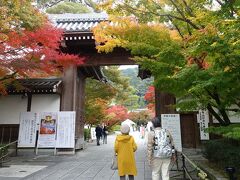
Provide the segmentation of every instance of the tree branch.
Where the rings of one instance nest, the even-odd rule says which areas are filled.
[[[201,29],[190,20],[186,18],[179,17],[171,14],[160,14],[155,12],[149,11],[143,11],[132,7],[127,4],[124,4],[125,6],[133,11],[133,13],[136,12],[144,13],[145,14],[149,13],[153,14],[157,16],[167,17],[171,17],[171,18],[179,20],[187,23],[193,27],[193,28],[199,30],[197,29]]]
[[[185,21],[186,22],[191,25],[194,29],[198,29],[200,28],[196,26],[198,25],[195,25],[192,21],[187,18],[186,17],[184,14],[179,8],[176,3],[172,0],[170,0],[170,1],[176,9],[177,11],[182,17]]]
[[[190,16],[195,17],[196,17],[193,13],[192,9],[190,8],[185,0],[182,0],[186,8],[186,10]]]
[[[5,76],[0,78],[0,81],[3,81],[9,79],[14,78],[14,76],[18,73],[16,72],[13,73],[9,75],[5,75]]]
[[[174,26],[178,32],[181,37],[184,38],[183,34],[181,32],[180,28],[173,22],[171,17],[168,16],[168,18]]]
[[[222,119],[214,110],[210,104],[208,104],[207,107],[208,111],[218,120],[221,125],[226,125],[225,121],[223,120]]]
[[[227,125],[231,123],[229,118],[226,112],[226,111],[225,107],[221,107],[221,105],[222,105],[218,94],[216,90],[216,87],[213,93],[212,93],[207,89],[205,89],[210,96],[211,98],[215,100],[218,106],[218,109],[222,116],[225,123],[226,125],[227,123]]]

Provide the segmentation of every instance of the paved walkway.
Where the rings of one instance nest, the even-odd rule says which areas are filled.
[[[25,154],[20,151],[20,155],[16,157],[12,157],[9,163],[10,167],[0,168],[0,180],[16,180],[20,179],[31,180],[55,180],[59,179],[64,180],[117,180],[119,179],[117,171],[110,170],[110,165],[111,159],[113,152],[113,147],[114,143],[115,135],[110,135],[112,136],[108,136],[108,144],[97,146],[95,142],[91,143],[88,143],[87,148],[84,150],[79,151],[74,155],[67,155],[53,156],[52,152],[48,151],[47,153],[40,150],[38,156],[34,156],[33,150],[30,150],[26,155],[26,150],[24,150]],[[134,179],[139,180],[151,180],[151,172],[146,159],[146,144],[144,139],[140,139],[137,131],[134,135],[135,140],[138,146],[138,149],[136,153],[136,160],[138,172],[138,176]],[[177,172],[171,172],[171,176],[175,176]]]

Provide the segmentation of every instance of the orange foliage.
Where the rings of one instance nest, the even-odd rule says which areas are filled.
[[[60,30],[55,28],[48,23],[46,23],[41,27],[32,31],[25,30],[17,31],[11,31],[6,34],[8,38],[4,40],[0,41],[0,94],[4,94],[5,89],[7,84],[6,80],[10,78],[19,78],[44,76],[53,75],[60,72],[62,68],[73,64],[77,65],[82,64],[84,59],[77,56],[68,54],[64,54],[60,52],[59,45],[63,32]]]
[[[113,106],[107,109],[106,111],[108,119],[106,123],[107,123],[108,126],[111,126],[119,122],[126,120],[128,117],[128,111],[126,107],[120,105],[116,105],[114,106]]]

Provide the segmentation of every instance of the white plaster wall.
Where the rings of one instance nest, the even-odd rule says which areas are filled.
[[[53,112],[60,111],[60,95],[54,94],[42,94],[44,95],[38,94],[40,95],[32,95],[32,99],[31,110],[33,112]]]
[[[0,124],[19,124],[19,118],[20,112],[24,112],[27,111],[27,97],[22,98],[22,95],[9,95],[7,96],[0,96]]]
[[[231,123],[240,123],[240,114],[238,114],[234,112],[230,111],[231,112],[228,112]],[[218,122],[213,116],[213,121],[214,123],[218,123]],[[234,109],[235,108],[239,108],[235,106],[230,107],[233,108]]]

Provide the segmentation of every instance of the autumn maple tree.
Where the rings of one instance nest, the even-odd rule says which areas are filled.
[[[146,100],[148,104],[147,103],[147,108],[153,112],[155,112],[155,90],[154,86],[149,86],[145,94],[144,99]]]
[[[106,110],[107,118],[105,121],[109,126],[112,126],[127,119],[128,117],[128,111],[126,107],[119,105],[114,105],[110,107]]]
[[[135,123],[140,124],[145,124],[149,121],[153,119],[152,118],[155,116],[155,112],[154,114],[151,110],[141,110],[143,111],[135,112],[129,112],[128,118],[135,122]]]
[[[22,0],[10,1],[4,0],[0,2],[0,49],[0,94],[6,94],[6,89],[8,85],[13,83],[16,78],[39,77],[45,77],[51,75],[60,75],[62,68],[63,68],[71,64],[81,64],[84,60],[78,56],[60,53],[59,45],[63,32],[60,30],[55,28],[48,22],[46,17],[40,13],[31,5],[31,1],[27,0]]]
[[[119,102],[124,102],[127,98],[128,100],[128,92],[129,86],[128,79],[122,76],[120,72],[117,67],[111,66],[112,67],[103,68],[102,70],[106,79],[107,79],[107,82],[102,82],[94,79],[88,78],[86,81],[86,85],[85,108],[85,123],[91,125],[95,125],[104,122],[111,126],[112,125],[117,122],[122,120],[120,117],[120,119],[116,117],[117,118],[111,119],[117,115],[109,112],[109,108],[113,103],[116,104],[120,105],[120,107],[122,107]]]
[[[177,97],[177,102],[176,106],[181,110],[195,111],[199,109],[207,109],[221,125],[230,125],[230,116],[240,111],[240,100],[239,71],[240,65],[239,57],[240,45],[239,40],[240,36],[239,9],[239,1],[178,0],[142,1],[114,1],[104,1],[103,6],[111,16],[111,23],[105,22],[98,26],[94,31],[96,39],[99,42],[98,51],[110,52],[115,48],[122,47],[131,52],[137,62],[144,68],[150,71],[154,77],[155,81],[155,87],[161,91],[173,94]]]

